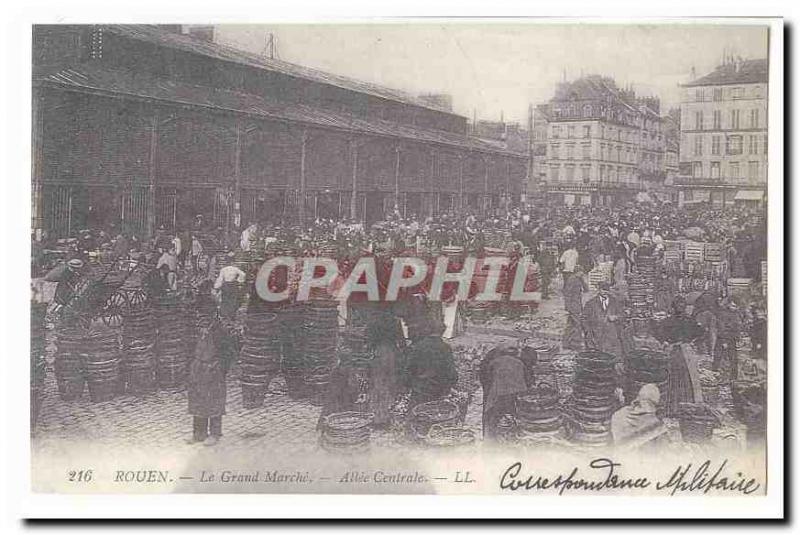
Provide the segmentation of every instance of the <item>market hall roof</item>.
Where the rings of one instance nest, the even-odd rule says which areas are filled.
[[[113,97],[122,97],[170,103],[249,115],[254,117],[303,123],[312,126],[377,136],[399,138],[426,143],[440,144],[462,149],[499,154],[523,158],[525,154],[505,149],[501,143],[445,131],[420,128],[381,119],[370,119],[332,112],[324,109],[297,103],[290,103],[248,93],[213,87],[189,84],[170,79],[151,76],[127,70],[111,69],[95,63],[85,63],[78,66],[36,76],[33,83],[70,90]]]
[[[685,87],[689,87],[754,83],[768,83],[768,60],[766,59],[759,59],[739,61],[728,63],[718,66],[715,70],[708,74],[683,85]]]
[[[374,96],[430,109],[444,113],[453,114],[446,110],[433,106],[428,102],[398,90],[280,60],[269,58],[241,50],[237,48],[203,40],[166,30],[156,25],[102,25],[103,31],[123,36],[127,38],[142,41],[169,48],[256,68],[263,69],[315,82],[329,85]]]

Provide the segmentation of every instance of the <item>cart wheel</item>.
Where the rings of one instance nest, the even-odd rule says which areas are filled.
[[[87,332],[91,329],[91,325],[92,321],[88,316],[81,314],[77,314],[75,317],[76,324],[82,331]]]
[[[101,316],[102,321],[106,326],[113,327],[118,327],[122,325],[123,319],[119,309],[108,311]]]
[[[115,291],[106,301],[100,316],[104,324],[111,327],[116,327],[122,325],[122,313],[127,307],[128,301],[124,291]]]
[[[105,309],[117,310],[117,311],[123,309],[128,303],[128,301],[124,291],[117,291],[110,296],[107,300],[105,304]]]
[[[141,289],[137,289],[130,292],[127,297],[128,301],[128,304],[132,307],[142,306],[147,300],[147,295],[145,291]]]

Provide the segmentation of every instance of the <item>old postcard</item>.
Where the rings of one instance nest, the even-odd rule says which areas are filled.
[[[782,59],[774,54],[783,27],[772,19],[682,20],[617,23],[533,20],[406,20],[332,24],[40,24],[32,26],[32,114],[30,366],[31,489],[38,494],[166,494],[170,493],[523,495],[533,498],[736,497],[740,513],[783,490],[768,474],[780,460],[782,413],[782,330],[782,275],[772,222],[782,200]]]

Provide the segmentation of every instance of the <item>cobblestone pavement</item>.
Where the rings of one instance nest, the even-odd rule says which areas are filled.
[[[32,439],[33,452],[55,451],[70,442],[82,443],[88,441],[97,446],[105,445],[119,447],[146,445],[150,447],[189,448],[183,441],[191,435],[191,417],[187,412],[187,393],[158,391],[144,396],[122,395],[109,401],[92,403],[86,388],[80,400],[62,401],[59,396],[54,374],[50,368],[45,381],[45,393]],[[280,446],[300,453],[316,450],[318,435],[316,428],[321,408],[306,400],[295,400],[286,395],[283,380],[279,377],[273,381],[262,408],[245,409],[242,404],[242,396],[238,378],[238,369],[234,367],[228,377],[226,413],[223,419],[223,440],[227,446]],[[479,433],[481,422],[481,394],[479,390],[473,397],[464,424]],[[394,433],[387,431],[373,431],[372,443],[379,447],[408,447],[397,440]]]
[[[107,402],[91,403],[87,389],[79,400],[66,402],[59,398],[54,375],[51,365],[46,377],[44,398],[32,439],[33,452],[56,451],[71,441],[122,447],[144,445],[155,447],[192,448],[183,441],[191,435],[191,418],[187,411],[187,392],[158,392],[142,397],[124,395]],[[227,413],[223,419],[223,441],[226,446],[256,446],[289,448],[299,454],[316,451],[318,436],[316,428],[321,408],[305,400],[295,400],[286,395],[282,378],[274,379],[262,407],[255,409],[245,409],[242,404],[241,388],[238,379],[238,369],[234,367],[228,377]],[[516,322],[515,326],[533,330],[541,342],[557,343],[564,321],[563,300],[557,295],[541,304],[537,313],[528,320]],[[509,340],[500,336],[472,332],[468,330],[450,342],[458,356],[460,347],[489,346]],[[480,388],[474,392],[464,424],[475,431],[478,437],[481,433],[482,396]],[[409,448],[408,444],[389,431],[374,431],[372,438],[373,446],[389,448]],[[569,388],[567,377],[571,372],[573,353],[563,352],[556,358],[556,367],[560,369],[561,395],[567,395]],[[511,325],[500,322],[499,326],[509,329]],[[52,363],[52,354],[47,359]]]

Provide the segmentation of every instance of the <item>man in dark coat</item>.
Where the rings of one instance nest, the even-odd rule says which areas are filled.
[[[712,366],[715,371],[719,370],[724,361],[729,361],[730,369],[730,380],[736,380],[738,375],[738,359],[736,346],[738,341],[742,334],[743,327],[737,306],[732,299],[728,299],[719,310],[718,315],[718,336],[717,343],[714,349]]]
[[[216,444],[222,435],[222,417],[225,413],[226,395],[226,374],[232,356],[226,347],[228,343],[227,336],[219,322],[215,320],[203,328],[195,352],[195,356],[190,365],[188,387],[188,411],[193,417],[193,437],[186,442],[193,443],[202,442],[209,447]]]
[[[588,301],[583,309],[583,324],[586,340],[586,347],[614,355],[622,358],[624,351],[622,340],[622,319],[624,312],[623,305],[619,298],[610,292],[610,285],[606,282],[600,282],[598,295]]]
[[[543,300],[549,299],[550,289],[553,274],[555,270],[556,266],[555,258],[552,253],[543,248],[538,251],[536,258],[538,264],[539,264],[541,279],[541,295]]]

